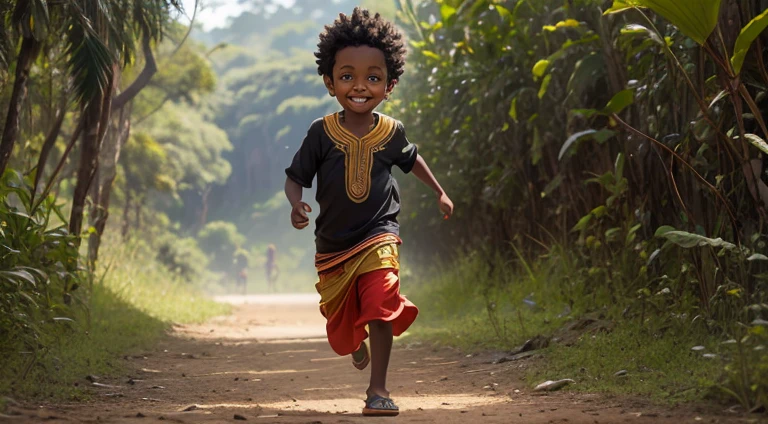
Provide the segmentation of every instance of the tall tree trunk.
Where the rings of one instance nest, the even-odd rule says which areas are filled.
[[[135,228],[137,232],[141,232],[141,228],[142,220],[141,222],[142,209],[144,201],[146,194],[136,199],[135,204]]]
[[[100,153],[99,171],[95,186],[91,219],[91,225],[97,230],[89,235],[89,261],[94,265],[98,259],[99,249],[109,215],[111,191],[117,172],[117,165],[122,147],[130,136],[130,103],[129,106],[120,110],[116,131],[106,138]]]
[[[66,113],[66,105],[67,107],[69,93],[65,91],[56,113],[55,120],[47,135],[41,150],[36,167],[34,185],[32,194],[33,200],[36,195],[45,170],[46,164],[51,151],[52,150],[59,135]]]
[[[31,66],[39,50],[39,43],[32,37],[23,39],[19,55],[17,61],[14,84],[9,103],[8,111],[2,136],[0,140],[0,176],[3,173],[7,165],[19,132],[21,109],[27,97],[27,83]]]
[[[101,142],[105,134],[111,109],[112,97],[115,80],[115,73],[111,77],[105,91],[90,101],[85,111],[85,131],[82,139],[81,154],[74,193],[69,226],[71,234],[80,235],[82,231],[82,224],[86,198],[98,167],[99,153]]]
[[[127,240],[130,229],[130,213],[132,202],[132,193],[130,188],[126,187],[126,194],[125,203],[123,209],[123,225],[121,231],[123,241]]]
[[[208,199],[211,191],[211,187],[209,184],[203,191],[201,196],[202,204],[200,215],[199,226],[201,230],[206,224],[208,215],[209,208],[209,204]]]
[[[82,137],[80,161],[79,165],[74,193],[69,225],[70,233],[79,236],[82,230],[82,222],[86,199],[91,182],[95,174],[98,163],[98,126],[101,116],[101,108],[102,102],[97,99],[93,99],[83,112],[85,115],[85,130]]]

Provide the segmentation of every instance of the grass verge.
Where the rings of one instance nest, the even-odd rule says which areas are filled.
[[[586,293],[585,288],[566,260],[545,257],[535,264],[523,264],[521,271],[508,260],[498,257],[487,260],[478,255],[471,255],[422,278],[404,273],[403,291],[420,309],[420,318],[410,332],[412,337],[440,344],[455,346],[469,352],[481,350],[511,350],[537,335],[552,335],[569,322],[596,308],[613,323],[613,331],[584,335],[572,346],[553,344],[541,351],[545,358],[529,368],[524,377],[531,387],[546,380],[572,378],[578,383],[565,389],[580,391],[643,396],[665,403],[703,399],[723,372],[720,354],[714,359],[707,359],[691,347],[701,345],[717,350],[718,341],[699,328],[694,328],[659,317],[644,320],[621,318],[625,306],[602,301]],[[627,371],[625,376],[614,375],[621,370]],[[611,304],[598,309],[597,304]]]
[[[188,323],[201,322],[214,316],[229,313],[229,307],[206,298],[196,286],[180,280],[163,269],[147,251],[136,246],[123,246],[105,251],[105,263],[109,264],[104,279],[95,282],[88,296],[83,292],[87,306],[76,312],[73,322],[57,322],[46,324],[40,344],[48,347],[35,360],[24,353],[10,357],[0,369],[0,393],[21,399],[80,400],[88,397],[86,375],[109,376],[119,373],[123,365],[122,355],[137,353],[148,348],[162,336],[172,323]]]

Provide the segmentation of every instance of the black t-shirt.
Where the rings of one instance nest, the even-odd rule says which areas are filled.
[[[417,148],[407,140],[402,123],[383,114],[375,113],[375,125],[364,138],[358,138],[341,125],[340,113],[335,113],[313,122],[290,166],[286,171],[287,176],[302,187],[311,188],[313,179],[316,174],[318,183],[316,199],[320,206],[320,212],[316,220],[316,248],[318,253],[335,253],[349,249],[370,237],[385,233],[399,234],[398,215],[400,211],[400,197],[398,185],[391,173],[394,164],[407,174],[414,166],[417,156]]]

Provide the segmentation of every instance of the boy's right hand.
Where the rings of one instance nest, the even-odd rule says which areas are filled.
[[[303,202],[299,201],[294,204],[292,208],[291,215],[291,222],[294,227],[295,228],[300,230],[308,226],[310,221],[307,213],[312,212],[311,207],[307,204]]]

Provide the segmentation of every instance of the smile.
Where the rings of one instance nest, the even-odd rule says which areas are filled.
[[[355,103],[362,104],[368,101],[369,100],[368,98],[360,97],[351,97],[350,100]]]

